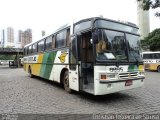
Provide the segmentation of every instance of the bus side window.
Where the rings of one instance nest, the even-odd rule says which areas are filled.
[[[37,43],[35,43],[32,45],[33,53],[35,53],[37,52]]]
[[[53,34],[52,39],[52,49],[56,48],[55,47],[55,36]]]
[[[60,31],[56,36],[56,48],[66,47],[66,30],[62,30],[64,31]]]
[[[40,49],[41,45],[40,44],[42,43],[38,42],[38,52],[40,52]]]
[[[34,45],[32,45],[32,53],[34,53],[34,47],[33,49]]]
[[[160,53],[157,53],[158,59],[160,59]]]
[[[24,54],[27,55],[27,46],[24,50]]]
[[[47,38],[46,41],[46,50],[52,49],[52,37],[51,36]]]
[[[31,44],[28,48],[28,53],[29,55],[32,54],[32,46]]]
[[[70,40],[70,29],[67,29],[66,40],[66,46],[69,46]]]
[[[80,55],[83,62],[93,62],[93,55],[92,48],[92,44],[90,43],[91,35],[90,33],[87,33],[83,35],[82,38],[82,48],[83,48],[80,53],[82,55]]]
[[[154,57],[155,55],[155,59],[159,59],[160,58],[158,53],[155,53]]]
[[[23,51],[23,55],[26,55],[25,52],[26,49],[24,47]]]
[[[42,52],[44,49],[44,40],[40,40],[42,41],[38,42],[38,52]]]
[[[152,55],[153,59],[156,59],[157,57],[155,53]]]
[[[151,59],[152,57],[152,55],[150,54],[143,54],[143,59]]]
[[[85,36],[83,36],[82,39],[82,49],[80,53],[81,54],[80,57],[81,55],[81,60],[84,62],[86,59],[86,55],[87,57],[85,50],[86,52],[87,46],[87,42]]]
[[[70,55],[69,59],[70,67],[71,70],[76,70],[77,58],[77,41],[75,36],[73,36],[71,42],[70,46],[70,50],[69,55],[70,53],[69,57]]]

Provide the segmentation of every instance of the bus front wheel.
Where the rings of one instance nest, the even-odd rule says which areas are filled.
[[[65,71],[63,77],[63,83],[65,91],[68,91],[66,92],[71,93],[71,89],[69,87],[69,72],[67,71]]]
[[[160,66],[158,66],[157,69],[158,72],[160,72]]]

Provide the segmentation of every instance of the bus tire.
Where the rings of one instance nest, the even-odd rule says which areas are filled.
[[[158,72],[160,72],[160,66],[158,66],[157,69]]]
[[[33,78],[34,76],[32,73],[31,67],[29,65],[28,72],[30,77]]]
[[[63,79],[63,83],[65,91],[67,91],[69,93],[73,92],[72,91],[69,87],[69,74],[68,70],[64,72]]]

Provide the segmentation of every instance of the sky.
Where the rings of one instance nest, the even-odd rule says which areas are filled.
[[[24,30],[28,28],[31,28],[33,32],[33,41],[35,41],[41,38],[41,30],[45,30],[47,35],[51,34],[52,33],[57,29],[65,24],[69,22],[71,22],[85,18],[93,17],[102,15],[105,19],[106,18],[117,20],[128,21],[137,24],[137,5],[136,0],[1,0],[0,3],[0,29],[2,29],[6,27],[10,27],[10,26],[16,29],[19,29]],[[156,28],[160,28],[160,18],[156,18],[153,14],[157,11],[155,10],[151,10],[150,13],[150,31],[151,31]]]

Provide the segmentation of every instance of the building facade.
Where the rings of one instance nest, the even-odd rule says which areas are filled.
[[[7,27],[6,29],[2,29],[1,31],[0,38],[0,47],[2,47],[7,48],[5,47],[14,48],[22,48],[27,44],[31,43],[32,41],[32,30],[30,29],[28,29],[24,31],[20,30],[16,31],[11,27]]]
[[[24,32],[20,33],[21,35],[20,36],[22,43],[22,48],[26,45],[32,42],[32,30],[30,29],[25,30]]]
[[[1,32],[1,46],[4,47],[14,47],[14,39],[15,41],[14,34],[14,29],[11,27],[7,27],[6,29],[2,29]]]

